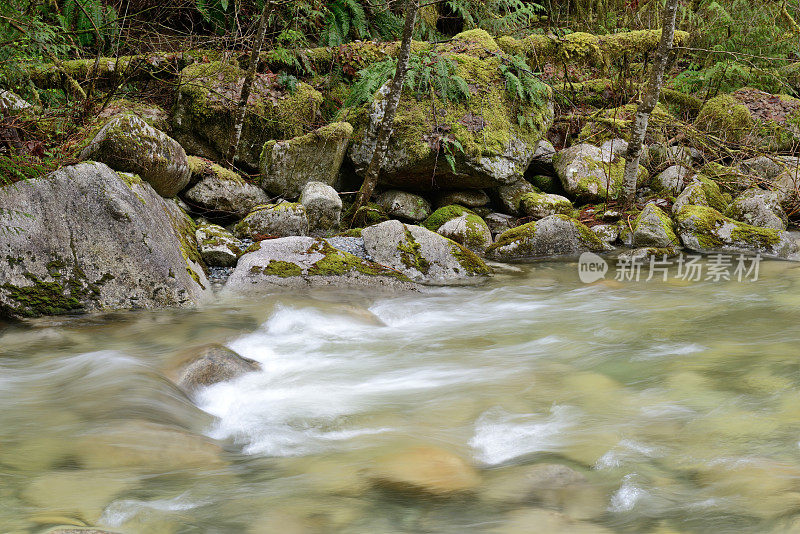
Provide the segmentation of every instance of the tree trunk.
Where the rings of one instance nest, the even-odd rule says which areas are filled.
[[[622,198],[625,209],[631,208],[635,200],[638,172],[642,147],[647,129],[650,116],[658,101],[663,84],[663,77],[673,43],[675,29],[678,0],[667,0],[664,8],[661,39],[656,52],[647,86],[639,104],[635,118],[631,125],[630,140],[626,156],[626,165],[624,170]]]
[[[273,0],[267,0],[262,11],[256,37],[252,47],[248,68],[243,83],[236,111],[229,149],[224,162],[225,166],[229,169],[233,169],[234,161],[241,135],[247,105],[252,87],[255,77],[262,44],[265,38],[268,20],[273,4]]]
[[[381,167],[386,154],[393,126],[394,119],[401,95],[410,59],[412,37],[419,5],[419,0],[406,0],[405,5],[406,16],[395,74],[392,81],[380,127],[378,132],[374,151],[355,202],[350,211],[353,215],[349,225],[361,224],[359,213],[359,208],[368,202],[377,184]]]

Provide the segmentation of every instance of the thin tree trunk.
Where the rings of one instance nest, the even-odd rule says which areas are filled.
[[[410,58],[412,37],[419,5],[419,0],[406,0],[405,5],[406,16],[395,74],[392,81],[380,127],[377,135],[376,144],[362,184],[354,204],[351,210],[352,214],[351,225],[360,224],[359,209],[368,202],[377,184],[381,167],[386,154],[393,127],[394,118],[401,96]]]
[[[663,77],[673,43],[675,29],[678,0],[667,0],[663,14],[663,18],[661,39],[656,52],[647,86],[639,104],[635,118],[631,125],[630,140],[626,156],[626,165],[624,170],[622,198],[625,209],[632,207],[635,200],[638,172],[643,142],[646,134],[650,116],[658,101],[663,84]]]
[[[255,77],[262,44],[265,38],[269,15],[273,5],[273,0],[267,0],[262,11],[256,37],[252,47],[249,65],[244,79],[236,112],[234,122],[229,148],[225,160],[225,166],[229,169],[233,168],[234,161],[241,135],[247,104]]]

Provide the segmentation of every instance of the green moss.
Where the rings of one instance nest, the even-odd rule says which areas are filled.
[[[695,177],[703,183],[709,205],[719,210],[730,202],[725,202],[722,196],[723,192],[731,193],[740,191],[747,188],[749,182],[746,177],[742,173],[731,167],[727,167],[715,162],[710,162],[703,166],[699,175]]]
[[[284,278],[287,277],[300,276],[302,273],[302,269],[297,265],[293,263],[277,260],[272,260],[264,267],[253,266],[251,269],[251,273],[255,269],[262,274],[272,276],[276,276]]]
[[[716,250],[721,249],[728,245],[745,245],[763,250],[781,242],[780,230],[758,227],[739,222],[723,215],[713,208],[702,206],[687,205],[682,208],[677,217],[679,223],[685,228],[691,223],[691,232],[704,250]],[[729,237],[720,233],[726,228],[730,233]]]
[[[454,50],[463,53],[468,53],[480,57],[486,57],[487,55],[499,53],[501,50],[494,38],[489,33],[482,29],[472,29],[460,33],[454,36],[443,48],[447,50]]]
[[[519,203],[523,212],[529,215],[542,217],[556,213],[568,215],[572,213],[574,208],[571,202],[565,198],[552,199],[552,195],[533,192],[523,194],[520,198]]]
[[[426,258],[421,254],[421,245],[415,239],[410,231],[404,224],[405,235],[405,239],[400,241],[397,246],[401,261],[407,268],[416,270],[423,274],[427,274],[430,269],[430,264]]]
[[[744,105],[731,95],[723,94],[707,101],[698,115],[694,124],[699,128],[727,140],[736,142],[741,140],[752,130],[754,123],[749,111]]]
[[[703,106],[703,102],[700,98],[668,88],[663,88],[661,93],[663,101],[667,103],[669,107],[677,113],[682,114],[686,114],[694,117],[699,113]]]
[[[451,253],[468,275],[482,275],[491,274],[491,269],[476,254],[464,247],[454,242],[451,248]]]
[[[435,211],[420,224],[425,228],[434,232],[445,223],[464,214],[475,214],[472,210],[459,205],[449,205],[440,208]]]
[[[649,204],[653,207],[643,209],[636,218],[633,224],[635,230],[639,224],[643,223],[643,215],[648,213],[655,215],[658,219],[659,225],[668,239],[675,245],[679,245],[680,241],[675,232],[674,224],[671,218],[660,208],[653,204]]]
[[[28,273],[26,277],[33,283],[29,286],[17,286],[7,283],[1,286],[5,291],[7,298],[15,302],[17,306],[9,306],[10,310],[16,315],[27,317],[35,317],[45,315],[56,315],[83,310],[84,306],[78,296],[71,293],[59,282],[45,282]]]
[[[365,260],[347,252],[335,248],[321,238],[307,250],[309,254],[319,253],[323,254],[323,258],[319,260],[309,269],[307,274],[313,276],[338,276],[355,272],[370,276],[387,276],[405,282],[411,282],[405,275],[385,266]]]
[[[507,246],[512,244],[529,240],[535,236],[536,228],[536,222],[531,222],[508,230],[500,235],[495,243],[487,249],[487,254],[496,249]]]
[[[630,140],[630,130],[631,124],[634,119],[638,108],[637,104],[627,104],[616,108],[603,109],[587,117],[587,123],[582,129],[579,135],[579,140],[599,145],[608,140],[622,138],[626,140]],[[663,128],[676,128],[680,121],[671,115],[663,105],[659,103],[650,115],[648,131],[648,139],[655,141],[664,141]]]
[[[352,228],[338,234],[337,233],[335,237],[362,237],[362,234],[363,228]]]
[[[187,156],[188,166],[193,177],[200,179],[210,176],[216,177],[222,180],[231,181],[242,184],[245,182],[240,175],[213,162],[205,158],[194,156]]]

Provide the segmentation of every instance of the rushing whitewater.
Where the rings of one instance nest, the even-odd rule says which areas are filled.
[[[415,295],[379,295],[331,290],[299,295],[277,292],[254,303],[234,303],[201,310],[125,313],[46,320],[0,332],[0,399],[8,409],[0,413],[1,531],[26,532],[57,524],[90,524],[121,532],[530,532],[531,520],[552,532],[787,532],[800,508],[800,387],[796,351],[800,338],[800,272],[793,263],[766,263],[759,282],[617,283],[580,284],[574,263],[538,263],[500,276],[484,287],[442,288]],[[375,478],[383,457],[426,446],[461,458],[478,479],[470,490],[444,498],[399,491]],[[218,342],[259,363],[262,370],[202,389],[190,400],[165,378],[176,354],[187,346]],[[544,471],[563,477],[546,491],[530,486]]]

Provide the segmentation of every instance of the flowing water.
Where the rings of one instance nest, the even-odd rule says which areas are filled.
[[[326,290],[299,295],[279,292],[249,303],[228,301],[197,311],[131,312],[44,320],[0,330],[0,532],[40,532],[54,525],[96,525],[113,532],[377,533],[556,532],[800,532],[800,434],[800,268],[797,263],[763,263],[758,282],[669,282],[580,284],[574,262],[548,262],[510,269],[481,287],[435,289],[418,295]],[[435,496],[386,484],[380,469],[388,457],[423,446],[427,454],[454,454],[467,462],[459,466],[473,482],[468,491]],[[191,400],[167,379],[186,347],[219,342],[260,363],[263,370],[203,389]],[[570,480],[536,487],[540,464],[567,466]],[[414,453],[399,456],[401,477],[416,470]]]

